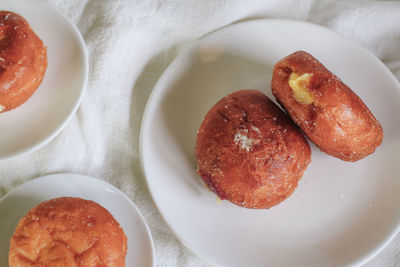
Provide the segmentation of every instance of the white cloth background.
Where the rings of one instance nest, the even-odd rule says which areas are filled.
[[[371,51],[388,66],[391,71],[400,79],[400,2],[392,1],[327,1],[267,0],[263,1],[191,0],[139,0],[135,1],[123,0],[52,0],[47,0],[57,9],[75,23],[84,37],[90,57],[90,75],[86,94],[75,116],[60,134],[48,144],[37,151],[0,164],[0,197],[21,183],[36,177],[56,172],[73,172],[89,175],[106,180],[122,190],[136,203],[147,221],[151,230],[155,246],[158,266],[210,266],[183,246],[174,236],[161,219],[152,201],[140,168],[139,147],[139,134],[141,120],[147,99],[155,84],[165,69],[182,50],[203,35],[227,25],[243,20],[258,18],[286,18],[304,20],[323,25],[357,42]],[[400,234],[382,253],[365,266],[400,266]]]

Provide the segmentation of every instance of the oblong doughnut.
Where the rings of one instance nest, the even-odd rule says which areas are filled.
[[[303,51],[298,51],[284,58],[275,64],[271,83],[272,91],[278,101],[284,108],[297,125],[299,125],[308,138],[312,141],[323,151],[328,154],[346,161],[357,161],[374,152],[377,146],[381,144],[383,137],[383,131],[380,124],[360,98],[346,85],[311,55]]]

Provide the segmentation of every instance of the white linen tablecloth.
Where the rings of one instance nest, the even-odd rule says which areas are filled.
[[[147,189],[145,180],[141,172],[139,152],[139,137],[140,125],[146,102],[155,84],[166,68],[183,49],[205,34],[238,21],[257,18],[286,18],[309,21],[329,28],[367,48],[386,64],[393,73],[400,79],[400,1],[327,1],[267,0],[263,1],[189,0],[139,0],[135,1],[123,0],[46,0],[77,25],[85,40],[90,58],[90,71],[87,92],[76,114],[62,132],[52,141],[37,151],[8,161],[0,163],[0,197],[23,182],[42,175],[60,172],[71,172],[84,174],[106,180],[122,190],[133,200],[143,214],[151,230],[156,250],[157,266],[209,266],[180,243],[161,219]],[[400,234],[384,251],[365,266],[400,266]]]

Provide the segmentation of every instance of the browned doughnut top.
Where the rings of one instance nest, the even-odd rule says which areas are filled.
[[[303,51],[298,51],[282,59],[275,65],[271,85],[273,93],[295,122],[299,125],[307,136],[326,153],[347,161],[356,161],[374,152],[377,146],[382,143],[383,132],[379,123],[361,99],[346,85],[311,55]],[[309,76],[309,81],[305,81],[301,84],[302,90],[297,99],[288,81],[293,73],[300,77],[305,74]]]
[[[123,230],[119,224],[107,210],[95,202],[73,197],[63,197],[46,201],[31,209],[20,221],[10,242],[9,261],[9,266],[67,266],[71,267],[78,266],[125,266],[125,258],[127,251],[127,240]]]
[[[221,199],[226,199],[237,205],[248,208],[269,208],[279,203],[288,197],[297,186],[298,182],[310,161],[311,150],[306,140],[299,130],[283,112],[269,99],[263,94],[255,90],[241,90],[226,96],[213,106],[206,115],[199,129],[196,146],[196,155],[198,166],[198,172],[205,182],[210,190],[214,191]]]
[[[0,112],[10,110],[24,103],[35,91],[40,84],[44,76],[47,65],[47,60],[46,49],[41,41],[32,30],[26,20],[17,14],[7,11],[0,11]]]

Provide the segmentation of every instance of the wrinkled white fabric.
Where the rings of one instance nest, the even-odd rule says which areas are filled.
[[[0,197],[21,183],[36,177],[57,172],[71,172],[84,174],[106,180],[122,190],[133,200],[143,214],[150,227],[154,241],[158,266],[210,266],[183,246],[164,223],[151,199],[140,167],[139,146],[139,134],[141,121],[146,102],[155,84],[165,69],[183,49],[200,37],[222,27],[239,21],[258,18],[286,18],[309,21],[329,28],[367,48],[387,65],[392,72],[400,79],[400,1],[357,1],[267,0],[263,1],[189,0],[138,0],[134,1],[124,0],[46,0],[77,25],[85,40],[90,58],[90,73],[86,94],[77,112],[65,128],[54,140],[35,152],[4,162],[0,163]],[[400,235],[381,253],[365,266],[400,266]]]

